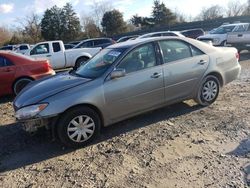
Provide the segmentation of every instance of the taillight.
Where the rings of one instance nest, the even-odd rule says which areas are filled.
[[[237,51],[236,56],[237,60],[241,59],[240,58],[240,55]]]
[[[44,67],[46,71],[48,71],[52,69],[52,68],[49,62],[45,62],[47,63],[44,63]]]

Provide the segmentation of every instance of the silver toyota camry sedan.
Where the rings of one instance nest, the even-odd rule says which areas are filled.
[[[25,130],[29,132],[35,132],[38,128],[43,127],[50,129],[57,134],[62,143],[71,146],[82,146],[93,140],[98,134],[102,126],[107,126],[130,117],[158,108],[174,103],[189,99],[193,99],[202,106],[206,106],[212,104],[216,99],[221,88],[226,84],[236,79],[240,73],[241,67],[238,61],[239,57],[236,48],[222,47],[218,48],[196,40],[186,38],[168,37],[140,39],[117,44],[108,47],[104,49],[86,63],[75,70],[60,74],[34,82],[27,86],[16,98],[14,102],[15,115],[17,120],[21,122]]]

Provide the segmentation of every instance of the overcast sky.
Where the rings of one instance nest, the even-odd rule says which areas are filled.
[[[4,25],[10,27],[17,24],[16,20],[21,19],[26,16],[33,12],[37,13],[42,15],[45,10],[55,5],[62,7],[65,3],[70,2],[73,6],[75,10],[79,15],[84,14],[88,14],[94,2],[105,1],[109,5],[111,5],[122,12],[125,20],[130,20],[131,16],[137,14],[141,16],[150,16],[151,14],[153,4],[153,0],[0,0],[0,25]],[[226,7],[230,1],[236,1],[239,3],[245,3],[246,0],[200,0],[162,0],[168,8],[174,11],[177,10],[187,16],[191,16],[195,17],[200,12],[203,7],[207,7],[218,4],[222,6]]]

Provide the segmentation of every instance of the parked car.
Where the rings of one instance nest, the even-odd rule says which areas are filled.
[[[126,36],[122,37],[116,41],[118,42],[116,43],[123,42],[124,42],[128,40],[133,40],[137,38],[138,37],[140,36],[138,35],[129,35],[131,36]]]
[[[29,55],[35,58],[47,58],[50,62],[53,69],[60,69],[64,68],[73,67],[75,66],[78,67],[83,63],[87,61],[101,50],[101,48],[91,48],[73,49],[65,50],[64,43],[61,41],[49,41],[45,42],[42,42],[37,44],[30,50],[24,54]]]
[[[74,42],[70,42],[67,44],[71,44],[75,46],[81,42],[82,41],[72,41]]]
[[[51,67],[48,61],[49,60],[35,60],[32,58],[22,55],[11,52],[6,52],[2,51],[1,53],[0,51],[0,96],[10,94],[17,94],[28,84],[34,80],[36,80],[47,76],[54,75],[55,73],[53,69]]]
[[[12,51],[16,48],[15,47],[14,45],[6,45],[8,46],[4,46],[0,48],[0,50],[7,50]]]
[[[88,39],[84,40],[75,46],[74,49],[79,48],[94,48],[99,47],[104,48],[115,43],[116,43],[113,39],[109,38],[91,38],[93,39]]]
[[[14,50],[17,54],[18,53],[24,54],[30,49],[30,45],[28,44],[20,44],[16,46]]]
[[[74,48],[75,45],[71,44],[64,44],[65,50],[71,49]]]
[[[195,29],[193,29],[185,30],[181,31],[180,33],[186,37],[192,38],[195,39],[199,37],[204,35],[205,33],[203,29],[199,28]]]
[[[233,46],[238,49],[239,52],[243,50],[250,50],[250,28],[249,26],[247,31],[240,32],[236,32],[228,33],[227,38],[227,43]]]
[[[72,146],[81,146],[91,141],[96,137],[102,126],[107,126],[130,117],[170,104],[188,99],[194,99],[200,104],[204,106],[212,104],[216,99],[220,91],[221,87],[237,78],[240,73],[241,67],[238,61],[238,54],[236,48],[218,48],[193,39],[182,37],[158,37],[156,38],[139,39],[116,44],[104,49],[77,70],[59,74],[53,77],[39,81],[35,84],[30,84],[14,101],[15,116],[23,125],[26,131],[31,132],[35,131],[40,127],[46,127],[52,129],[64,144]]]
[[[197,39],[201,41],[212,41],[213,45],[216,46],[226,46],[228,45],[227,40],[227,34],[231,32],[240,32],[245,31],[248,29],[249,25],[249,23],[237,23],[233,24],[225,24],[215,29],[214,29],[207,34],[203,36],[198,37]]]
[[[179,31],[162,31],[160,32],[155,32],[149,33],[142,35],[137,38],[138,39],[153,37],[169,36],[173,36],[184,37],[186,36],[182,35]]]

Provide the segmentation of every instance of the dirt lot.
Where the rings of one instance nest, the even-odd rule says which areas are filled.
[[[250,183],[250,60],[250,54],[244,54],[241,61],[242,71],[240,79],[226,86],[221,93],[216,103],[206,108],[199,107],[192,100],[151,112],[104,129],[102,135],[93,145],[77,150],[70,150],[62,147],[59,143],[51,141],[46,135],[41,133],[33,137],[24,133],[14,119],[12,107],[12,97],[6,97],[0,101],[0,187],[186,187],[190,188],[201,187],[248,187]]]

